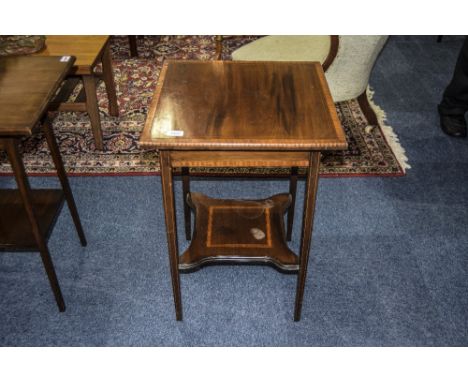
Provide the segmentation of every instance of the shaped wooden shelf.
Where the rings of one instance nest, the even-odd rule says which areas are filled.
[[[0,250],[38,250],[37,244],[32,231],[31,224],[26,213],[19,191],[15,189],[1,189],[0,194]],[[64,202],[64,194],[62,190],[56,189],[36,189],[31,191],[32,201],[35,213],[44,238],[48,240]]]
[[[279,194],[263,200],[238,200],[214,199],[199,193],[189,193],[188,198],[188,203],[195,213],[195,224],[193,238],[188,248],[179,259],[179,271],[196,271],[202,266],[209,264],[231,263],[266,264],[271,265],[284,272],[297,272],[299,268],[298,258],[288,247],[285,240],[284,221],[283,216],[291,202],[291,196],[287,194]]]

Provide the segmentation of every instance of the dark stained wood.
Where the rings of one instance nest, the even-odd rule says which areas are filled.
[[[0,58],[0,136],[20,135],[25,136],[31,135],[32,129],[43,115],[50,100],[54,95],[68,72],[73,66],[74,58],[72,57],[66,62],[62,62],[60,57],[40,57],[17,56]]]
[[[368,99],[367,91],[365,90],[358,98],[358,102],[367,120],[369,125],[375,126],[378,125],[378,119],[375,113],[375,112],[370,105]]]
[[[78,213],[78,212],[65,170],[60,152],[53,131],[51,124],[47,117],[42,126],[56,169],[67,203],[82,246],[86,246],[87,242],[85,236]]]
[[[3,189],[0,192],[0,248],[4,250],[38,250],[38,248],[19,190]],[[48,189],[31,190],[31,199],[41,232],[42,236],[47,240],[52,232],[57,217],[60,212],[64,200],[64,196],[62,190]]]
[[[143,147],[160,149],[161,175],[172,283],[177,319],[182,319],[179,271],[193,271],[206,264],[226,263],[256,263],[274,265],[278,270],[298,273],[298,279],[294,317],[297,321],[300,317],[310,247],[318,177],[320,151],[347,148],[345,136],[337,117],[336,110],[321,67],[319,63],[257,62],[170,62],[164,65],[159,78],[140,143]],[[189,201],[195,211],[195,225],[192,242],[186,252],[179,258],[178,254],[172,172],[174,167],[293,167],[289,194],[280,194],[264,200],[250,201],[216,200],[191,192]],[[296,191],[297,167],[308,167],[300,257],[296,256],[287,246],[286,240],[291,234],[294,209],[289,207],[288,236],[284,230],[284,216]],[[187,169],[183,173],[183,198],[189,193]],[[187,237],[187,216],[185,212]]]
[[[182,167],[182,171],[183,193],[184,214],[185,226],[185,230],[186,240],[191,240],[191,214],[190,207],[188,203],[187,198],[190,192],[190,188],[189,167]]]
[[[290,182],[289,193],[291,196],[291,204],[288,211],[287,222],[287,229],[286,240],[291,241],[293,225],[295,208],[296,197],[297,189],[297,183],[298,167],[291,167]]]
[[[310,163],[308,169],[306,184],[306,191],[304,197],[304,207],[302,233],[299,261],[300,262],[296,293],[294,316],[294,321],[299,321],[301,316],[302,304],[308,265],[308,261],[312,236],[316,198],[318,183],[320,160],[320,152],[311,152],[310,157]]]
[[[136,35],[129,35],[128,37],[130,52],[130,56],[133,57],[138,57],[137,37]]]
[[[195,212],[195,225],[193,239],[189,247],[179,259],[179,271],[194,271],[203,265],[225,263],[264,264],[272,265],[282,271],[289,272],[294,272],[298,270],[298,258],[287,246],[285,242],[283,216],[291,201],[289,194],[279,194],[263,200],[247,201],[213,199],[198,193],[189,193],[189,203]]]
[[[320,64],[304,62],[180,61],[168,61],[162,80],[158,83],[153,105],[154,114],[148,116],[140,142],[143,147],[164,148],[183,150],[195,149],[228,150],[335,150],[347,148],[347,144]]]
[[[35,249],[39,252],[60,312],[65,311],[65,305],[47,245],[47,241],[59,212],[65,195],[82,244],[86,244],[85,238],[54,135],[47,118],[43,126],[46,138],[64,190],[31,190],[18,147],[20,138],[31,134],[48,107],[56,92],[74,62],[74,58],[62,59],[58,57],[22,57],[0,59],[0,148],[6,150],[19,190],[0,190],[0,248],[11,250],[24,249]],[[4,117],[9,114],[15,116],[13,124],[10,117]],[[18,109],[11,109],[12,105],[16,105]]]
[[[4,142],[7,154],[14,173],[16,182],[17,182],[20,196],[28,219],[30,224],[30,228],[39,252],[55,298],[60,312],[65,311],[65,305],[58,281],[53,264],[52,260],[50,256],[45,237],[42,234],[41,226],[34,209],[32,194],[21,157],[19,152],[17,139],[10,138],[6,138]],[[10,222],[10,226],[15,226],[15,222]],[[21,214],[16,216],[20,218]]]
[[[96,93],[96,83],[94,77],[91,75],[83,75],[83,83],[87,100],[86,105],[86,109],[88,113],[90,119],[92,131],[94,137],[95,145],[98,150],[104,150],[99,110]]]
[[[112,116],[118,116],[119,114],[114,78],[111,59],[109,41],[102,54],[102,65],[103,69],[102,73],[103,79],[105,84],[108,97],[109,105],[109,114]]]
[[[325,73],[327,70],[333,62],[337,54],[339,46],[339,37],[336,35],[331,35],[330,38],[330,49],[328,54],[322,66]]]
[[[173,178],[171,161],[168,153],[163,150],[160,154],[161,177],[163,196],[163,202],[165,213],[165,220],[169,255],[171,275],[172,285],[176,316],[176,320],[182,320],[182,309],[179,274],[178,263],[178,257],[177,235],[175,209],[175,205],[173,185]]]

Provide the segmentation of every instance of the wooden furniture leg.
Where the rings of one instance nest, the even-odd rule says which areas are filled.
[[[44,266],[60,312],[65,311],[65,305],[53,264],[45,239],[42,234],[33,207],[30,187],[21,157],[18,150],[18,143],[16,139],[7,139],[5,142],[5,148],[15,176],[18,187],[27,215],[31,225],[32,231],[38,247],[41,257]]]
[[[103,52],[102,61],[103,79],[105,84],[108,97],[109,111],[110,116],[118,116],[119,114],[115,84],[112,66],[112,62],[110,52],[110,47],[108,42]]]
[[[298,167],[292,167],[291,169],[290,182],[289,193],[291,196],[291,204],[288,211],[287,220],[287,231],[286,240],[291,241],[293,225],[294,217],[295,205],[296,199],[297,181]]]
[[[86,97],[86,108],[90,119],[91,125],[96,147],[99,150],[104,150],[100,119],[99,110],[96,92],[96,83],[95,79],[93,75],[84,75],[82,76]]]
[[[176,320],[182,320],[182,310],[179,272],[178,265],[179,256],[178,255],[177,234],[176,223],[175,206],[173,181],[172,166],[169,152],[161,151],[160,154],[161,178],[164,208],[165,212],[165,220],[167,235],[168,249],[170,265],[173,293],[176,315]]]
[[[223,41],[223,36],[221,35],[217,35],[215,36],[216,46],[216,60],[220,60],[222,59]]]
[[[304,207],[301,244],[299,258],[299,270],[297,282],[294,317],[294,321],[299,321],[301,316],[302,303],[307,272],[308,261],[312,234],[316,199],[320,162],[320,152],[315,151],[310,153],[309,165],[307,175],[304,203]]]
[[[182,176],[183,194],[184,212],[185,226],[185,230],[186,240],[191,240],[191,212],[190,207],[187,200],[188,195],[190,192],[190,188],[189,167],[182,167]]]
[[[130,56],[133,57],[138,57],[137,40],[137,36],[135,35],[129,35],[128,38],[130,50]]]
[[[51,124],[48,118],[46,118],[43,124],[43,130],[54,162],[61,185],[75,226],[82,246],[86,246],[87,244],[86,238],[82,226],[71,189],[69,183],[64,167],[62,159]]]

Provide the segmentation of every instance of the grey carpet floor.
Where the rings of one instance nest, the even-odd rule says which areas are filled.
[[[68,210],[64,208],[50,241],[50,248],[67,306],[65,314],[58,313],[39,256],[28,253],[0,253],[0,345],[27,346],[105,346],[120,345],[139,346],[246,345],[301,346],[468,346],[468,140],[446,137],[439,128],[436,106],[451,75],[462,37],[447,37],[438,45],[434,36],[391,37],[378,60],[371,79],[376,101],[387,113],[388,119],[406,149],[412,169],[403,178],[354,178],[322,179],[319,188],[314,235],[301,322],[292,321],[296,276],[281,274],[268,267],[207,267],[196,273],[181,275],[184,322],[175,322],[168,263],[159,177],[92,177],[70,178],[89,243],[87,248],[80,247]],[[260,198],[289,188],[286,180],[202,180],[193,181],[193,189],[212,196]],[[33,187],[52,187],[59,183],[53,178],[32,178]],[[178,218],[181,223],[181,185],[177,183]],[[12,178],[2,177],[0,187],[15,187]],[[295,225],[292,247],[298,249],[299,224]],[[181,229],[178,236],[182,250],[187,245]],[[299,182],[299,196],[303,191],[303,182]]]

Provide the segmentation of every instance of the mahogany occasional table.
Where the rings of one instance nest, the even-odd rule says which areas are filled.
[[[12,251],[16,250],[39,251],[60,312],[65,310],[65,305],[48,248],[47,242],[65,199],[67,203],[82,245],[86,245],[85,237],[52,128],[46,117],[42,127],[63,189],[31,189],[28,180],[19,150],[20,138],[32,135],[34,128],[47,112],[48,105],[58,89],[61,83],[72,67],[75,57],[44,57],[18,56],[0,59],[0,149],[6,150],[19,190],[0,189],[0,250]]]
[[[282,271],[298,273],[294,315],[296,322],[300,319],[312,231],[321,151],[346,149],[347,145],[320,63],[311,62],[169,61],[163,67],[140,141],[142,147],[158,149],[160,155],[162,190],[173,291],[177,321],[182,319],[182,312],[179,271],[193,271],[204,265],[214,263],[246,263],[269,264]],[[287,246],[283,218],[285,212],[292,214],[295,182],[289,192],[258,200],[221,200],[190,192],[187,167],[286,167],[290,168],[307,167],[307,173],[300,252],[297,257]],[[177,167],[183,167],[184,191],[184,204],[195,210],[195,224],[193,238],[187,251],[179,256],[177,242],[173,178],[173,169]],[[186,215],[187,238],[191,237],[190,226],[190,215]]]

